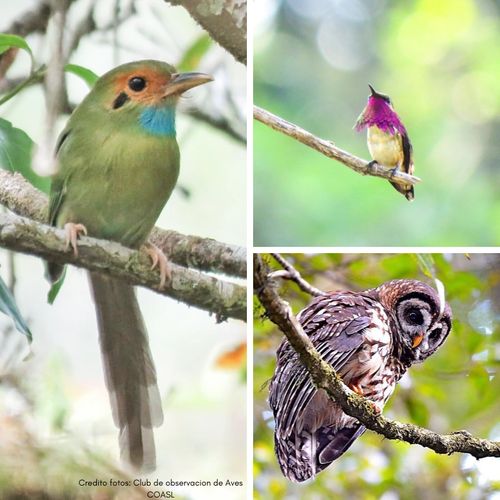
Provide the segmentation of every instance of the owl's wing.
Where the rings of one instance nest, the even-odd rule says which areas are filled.
[[[324,415],[324,405],[331,404],[328,398],[317,398],[318,412],[304,412],[318,392],[312,382],[308,372],[289,343],[285,339],[279,348],[276,372],[271,382],[269,402],[275,417],[275,434],[276,448],[281,467],[286,476],[295,481],[303,481],[323,468],[345,451],[365,429],[358,423],[333,436],[331,428],[323,427],[321,419]],[[309,336],[323,358],[328,363],[342,376],[343,369],[364,342],[363,331],[371,325],[372,319],[367,311],[372,299],[366,296],[345,292],[319,297],[300,313],[298,318],[305,332]],[[318,430],[317,437],[317,449],[304,454],[303,445],[303,430],[307,433],[314,428]],[[308,462],[312,459],[320,461],[315,468]]]

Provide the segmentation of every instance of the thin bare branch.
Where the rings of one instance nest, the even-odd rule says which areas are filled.
[[[327,293],[309,284],[291,264],[278,253],[270,253],[273,257],[285,270],[285,274],[281,274],[279,275],[275,272],[270,273],[270,277],[273,278],[278,277],[291,280],[295,282],[301,290],[313,296],[319,296],[326,295]]]
[[[46,30],[50,15],[51,9],[50,4],[50,0],[45,0],[40,2],[33,8],[31,8],[17,18],[8,26],[2,29],[3,33],[15,34],[24,37],[31,33],[38,32],[45,32]]]
[[[411,444],[418,444],[433,450],[438,454],[468,453],[476,458],[493,457],[500,457],[500,442],[476,438],[466,431],[462,430],[443,435],[415,425],[402,423],[390,420],[377,413],[372,403],[350,390],[342,381],[330,365],[323,360],[293,314],[288,304],[281,299],[276,290],[276,286],[269,280],[269,273],[260,256],[254,255],[254,290],[269,319],[279,327],[297,353],[301,361],[307,369],[317,389],[324,389],[335,402],[339,404],[345,413],[356,418],[367,428],[390,439],[405,441]]]
[[[295,139],[328,157],[334,159],[360,174],[383,178],[392,182],[405,185],[409,184],[413,185],[422,181],[418,177],[399,171],[394,172],[393,169],[377,164],[372,164],[345,151],[335,146],[333,142],[325,140],[315,136],[309,132],[296,125],[281,118],[258,106],[254,106],[254,118],[275,130]]]
[[[181,111],[188,115],[225,133],[230,137],[240,143],[246,145],[246,135],[236,128],[228,118],[223,116],[216,116],[198,108],[191,107]]]

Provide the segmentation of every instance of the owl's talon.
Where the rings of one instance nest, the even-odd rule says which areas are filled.
[[[352,391],[361,396],[363,396],[364,395],[363,390],[359,384],[349,384],[349,386],[348,386]]]
[[[375,413],[378,415],[382,414],[382,407],[381,407],[376,403],[372,401],[370,401],[370,405]]]
[[[82,224],[69,222],[64,225],[65,235],[65,239],[66,247],[65,245],[66,252],[71,247],[73,250],[74,256],[77,257],[78,255],[78,251],[77,240],[80,235],[87,235],[87,231],[86,227]]]
[[[172,277],[171,274],[171,267],[169,262],[166,256],[162,250],[158,247],[150,242],[144,245],[145,252],[150,256],[152,262],[151,269],[152,270],[158,267],[160,275],[160,279],[159,288],[162,289],[165,285],[167,281],[170,282]]]

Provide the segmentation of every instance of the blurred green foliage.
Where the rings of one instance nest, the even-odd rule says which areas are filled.
[[[352,128],[367,99],[369,82],[378,90],[390,95],[414,145],[415,173],[424,181],[416,186],[416,200],[410,204],[386,182],[380,179],[362,176],[260,123],[254,124],[254,236],[256,246],[275,245],[305,246],[314,245],[385,246],[389,245],[438,246],[497,245],[500,241],[499,153],[500,113],[500,4],[492,0],[411,0],[406,2],[373,0],[270,0],[257,8],[254,60],[254,99],[255,103],[358,156],[369,159],[365,134],[358,134]]]
[[[390,279],[411,278],[433,283],[426,275],[430,264],[437,278],[444,282],[447,300],[453,311],[453,328],[444,346],[423,364],[412,367],[399,384],[384,411],[388,418],[409,422],[443,433],[464,429],[479,437],[500,441],[499,363],[500,358],[500,255],[490,254],[420,256],[409,254],[282,254],[296,268],[308,282],[323,290],[345,289],[360,290],[377,286]],[[254,499],[322,499],[326,498],[353,499],[471,499],[496,498],[493,493],[500,494],[500,459],[485,459],[478,461],[467,455],[437,455],[433,451],[414,445],[385,439],[369,430],[337,461],[314,480],[300,485],[289,482],[281,474],[273,451],[272,417],[267,402],[267,384],[274,371],[276,350],[284,335],[269,321],[262,319],[263,308],[255,301],[254,344]],[[298,313],[311,299],[292,282],[282,282],[279,294],[290,303],[294,312]],[[280,268],[271,257],[265,257],[273,270]]]

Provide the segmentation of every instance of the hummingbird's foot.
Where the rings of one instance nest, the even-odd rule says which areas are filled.
[[[149,242],[144,245],[145,250],[151,258],[152,264],[151,269],[158,267],[160,275],[160,279],[159,288],[162,289],[165,285],[167,281],[170,282],[172,277],[171,272],[171,267],[169,262],[166,256],[162,250],[158,247],[150,242]]]
[[[372,174],[374,170],[373,166],[378,165],[378,162],[374,160],[371,160],[367,165],[367,169],[368,173]]]
[[[396,166],[396,167],[390,170],[391,174],[391,177],[395,177],[394,176],[399,170],[399,166]]]
[[[86,236],[87,235],[87,231],[86,227],[82,224],[76,223],[70,223],[72,222],[64,224],[66,247],[66,251],[71,247],[73,250],[75,258],[78,256],[78,250],[77,243],[78,237],[82,234]]]

